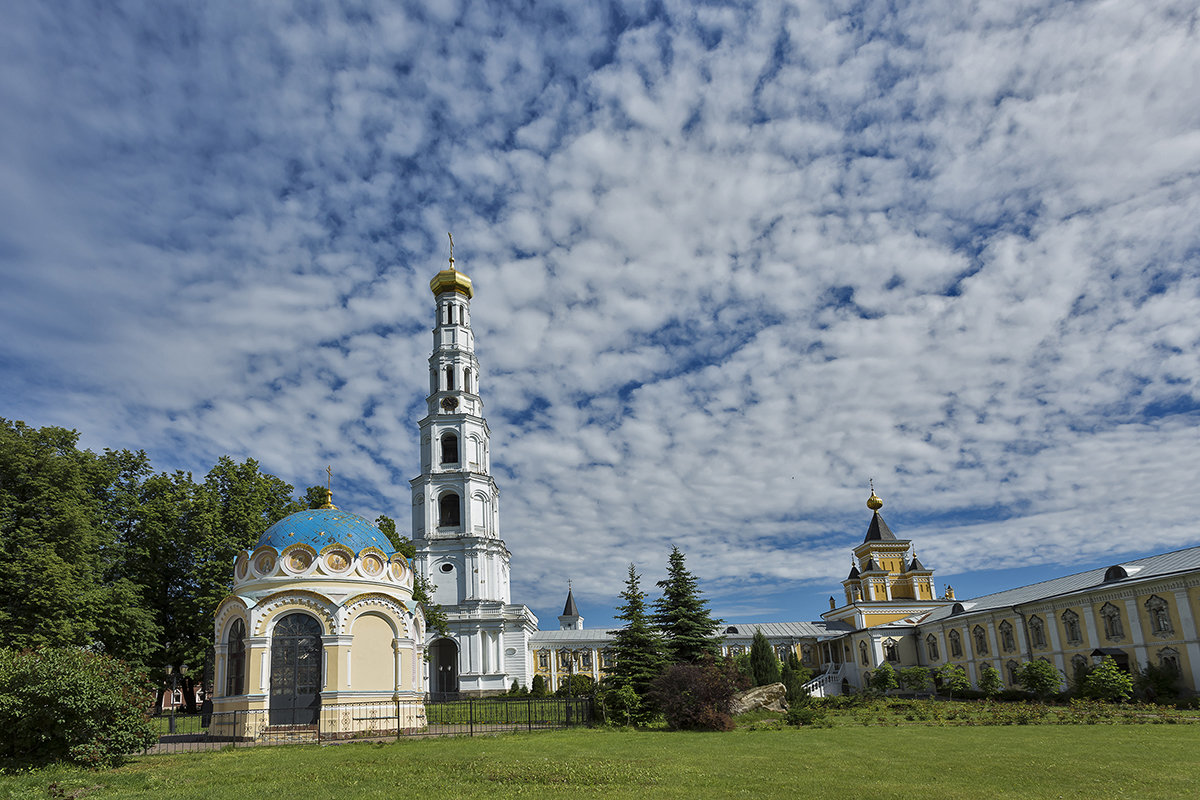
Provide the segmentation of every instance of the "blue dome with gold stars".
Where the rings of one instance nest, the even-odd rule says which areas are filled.
[[[306,543],[319,552],[327,546],[335,543],[345,545],[356,554],[368,547],[375,547],[387,554],[393,552],[394,548],[386,535],[367,520],[356,515],[333,508],[321,508],[298,512],[285,517],[269,527],[258,540],[257,547],[269,545],[280,551],[293,544]]]

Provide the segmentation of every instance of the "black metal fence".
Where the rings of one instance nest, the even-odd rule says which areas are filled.
[[[503,733],[591,725],[593,711],[590,697],[490,697],[444,701],[426,700],[423,704],[406,701],[322,705],[312,725],[272,725],[266,709],[205,714],[164,714],[150,718],[159,735],[158,743],[144,752],[153,754],[279,744],[323,743],[354,740],[375,741],[408,737],[492,735]]]

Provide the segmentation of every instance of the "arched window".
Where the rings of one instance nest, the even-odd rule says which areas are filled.
[[[812,645],[806,644],[801,646],[801,659],[803,664],[810,665],[814,663],[814,649]]]
[[[244,683],[245,675],[245,627],[242,619],[236,619],[230,627],[227,642],[227,665],[226,696],[237,696],[245,693]]]
[[[929,634],[926,638],[926,642],[928,657],[930,661],[937,661],[940,657],[937,637],[933,634]]]
[[[1123,626],[1119,609],[1111,603],[1106,603],[1100,610],[1100,614],[1104,621],[1105,635],[1108,640],[1119,640],[1124,637]]]
[[[1035,615],[1029,618],[1028,625],[1031,643],[1034,648],[1046,648],[1046,643],[1044,621],[1039,617]]]
[[[441,464],[455,464],[459,463],[459,456],[458,437],[453,433],[445,433],[440,437],[441,451]]]
[[[972,630],[976,654],[981,655],[986,655],[988,651],[987,635],[985,629],[978,625]]]
[[[1077,654],[1071,658],[1073,680],[1078,688],[1090,670],[1088,660],[1083,654]]]
[[[961,636],[958,630],[951,630],[948,635],[950,652],[951,657],[957,658],[962,656],[962,651]]]
[[[1006,667],[1008,672],[1010,685],[1014,686],[1018,685],[1018,678],[1020,666],[1015,660],[1008,660]]]
[[[1173,627],[1170,617],[1168,603],[1162,598],[1154,594],[1146,601],[1145,606],[1149,614],[1151,626],[1151,632],[1156,635],[1173,634]]]
[[[444,370],[445,380],[445,391],[453,391],[455,388],[455,379],[453,366],[446,366]]]
[[[1007,620],[1003,620],[998,627],[1000,635],[1002,649],[1006,652],[1013,652],[1016,648],[1013,627]]]
[[[865,641],[859,641],[860,658],[861,662],[864,666],[868,666],[870,662],[868,654],[868,649]]]
[[[444,527],[456,527],[461,525],[461,508],[460,499],[458,495],[452,492],[448,492],[439,498],[439,526]]]
[[[1067,642],[1071,644],[1077,644],[1082,641],[1081,630],[1078,613],[1068,609],[1063,613],[1062,618],[1063,626]]]
[[[883,651],[885,660],[893,662],[899,661],[897,642],[895,639],[889,638],[883,641]]]

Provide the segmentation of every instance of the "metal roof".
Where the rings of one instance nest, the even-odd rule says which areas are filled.
[[[1127,572],[1127,578],[1105,582],[1105,575],[1110,567],[1102,567],[967,600],[958,601],[963,607],[963,614],[1023,604],[1091,589],[1116,586],[1200,569],[1200,546],[1128,561],[1116,562]],[[929,620],[943,619],[951,615],[952,607],[946,607],[931,613]]]

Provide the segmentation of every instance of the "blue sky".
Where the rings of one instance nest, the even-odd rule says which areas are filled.
[[[446,263],[446,230],[477,290],[473,311],[505,538],[514,555],[514,594],[553,627],[570,576],[588,624],[605,625],[630,560],[654,583],[673,544],[684,549],[720,617],[737,622],[816,618],[836,591],[867,525],[867,478],[874,478],[893,531],[915,541],[921,560],[962,597],[1200,542],[1192,506],[1200,467],[1200,102],[1200,23],[1193,2],[925,2],[672,3],[7,3],[0,21],[0,417],[80,429],[85,447],[145,448],[159,469],[207,470],[221,454],[250,458],[302,489],[333,465],[338,505],[371,518],[384,511],[407,530],[433,315],[427,279]]]

